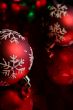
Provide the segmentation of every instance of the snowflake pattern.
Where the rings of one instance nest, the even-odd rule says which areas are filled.
[[[62,18],[61,17],[66,15],[67,13],[68,8],[64,5],[62,7],[62,4],[57,4],[55,8],[53,5],[50,9],[51,13],[50,11],[50,16],[58,18]]]
[[[50,30],[49,34],[50,38],[51,36],[55,36],[56,37],[56,41],[59,42],[61,41],[64,36],[65,33],[66,35],[67,31],[66,32],[65,28],[61,28],[60,24],[58,22],[53,25],[49,26],[49,32]]]
[[[17,56],[13,55],[14,56],[10,56],[10,61],[6,62],[4,58],[3,59],[3,63],[0,63],[0,64],[3,68],[2,72],[4,75],[14,79],[15,77],[16,79],[16,73],[15,72],[16,70],[18,74],[23,72],[25,69],[25,67],[22,67],[24,63],[24,59],[20,58],[22,59],[17,59]]]
[[[32,66],[34,57],[33,56],[32,48],[30,47],[31,54],[30,52],[29,57],[30,61],[30,65],[28,69],[29,70],[30,70]]]
[[[2,29],[4,30],[0,31],[0,39],[3,40],[4,39],[5,41],[8,37],[9,38],[11,43],[15,43],[13,42],[18,43],[20,43],[18,41],[19,37],[21,40],[25,40],[25,38],[21,35],[19,35],[21,34],[17,32],[12,30],[6,29]]]

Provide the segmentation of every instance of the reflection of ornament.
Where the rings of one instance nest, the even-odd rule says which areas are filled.
[[[56,8],[55,6],[52,6],[50,9],[51,13],[50,11],[50,16],[58,18],[62,18],[61,17],[66,15],[67,11],[68,8],[64,5],[63,6],[60,4],[56,4]]]
[[[65,85],[72,84],[73,82],[73,46],[69,46],[71,47],[61,47],[57,49],[55,49],[55,52],[53,49],[54,55],[49,61],[48,72],[48,74],[50,77],[55,83],[64,85],[65,83]]]
[[[18,32],[7,29],[2,29],[4,30],[0,31],[0,52],[1,50],[0,59],[0,73],[1,71],[0,78],[0,85],[3,85],[2,82],[7,85],[12,84],[16,82],[28,73],[31,68],[33,61],[33,53],[31,48],[25,38],[18,33]]]

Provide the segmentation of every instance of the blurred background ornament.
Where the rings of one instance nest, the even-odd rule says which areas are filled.
[[[61,3],[59,3],[55,0],[53,6],[51,5],[48,6],[49,13],[48,30],[48,39],[47,48],[48,46],[47,50],[49,58],[48,61],[48,75],[53,82],[60,85],[72,85],[73,83],[73,69],[72,71],[73,65],[72,61],[73,49],[73,27],[72,29],[73,25],[73,8],[67,4]]]
[[[53,6],[50,6],[49,9],[50,16],[49,16],[51,20],[52,18],[52,22],[50,22],[48,30],[49,30],[48,33],[48,37],[52,39],[54,39],[53,43],[54,42],[57,43],[62,46],[68,46],[73,44],[73,36],[72,38],[73,34],[73,28],[72,30],[73,24],[73,18],[72,20],[73,16],[73,13],[72,15],[73,9],[69,6],[67,6],[63,4],[58,4],[58,3]]]
[[[48,74],[51,80],[55,83],[62,85],[68,85],[73,84],[73,57],[72,59],[73,55],[73,44],[72,46],[66,47],[57,47],[51,51],[53,51],[53,57],[49,59]]]

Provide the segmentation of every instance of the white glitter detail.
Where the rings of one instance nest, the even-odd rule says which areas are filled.
[[[29,66],[28,70],[30,70],[32,66],[34,57],[33,56],[33,52],[31,46],[30,49],[31,53],[29,55],[30,62],[30,66]]]
[[[60,24],[58,22],[53,25],[49,26],[49,31],[50,29],[49,36],[51,37],[55,36],[56,38],[56,42],[60,42],[64,36],[67,32],[65,29],[66,28],[61,28]]]
[[[18,43],[20,42],[18,41],[20,37],[21,40],[25,40],[25,38],[21,35],[19,35],[21,34],[17,32],[12,30],[6,29],[2,29],[4,30],[0,31],[0,39],[3,40],[4,39],[5,40],[9,38],[11,43],[15,43],[13,42]]]
[[[58,18],[62,18],[61,17],[66,15],[67,13],[67,11],[68,7],[67,9],[66,5],[61,6],[63,5],[61,4],[57,4],[55,8],[55,6],[52,6],[50,9],[51,13],[50,11],[50,16]]]
[[[24,59],[20,58],[22,59],[17,59],[17,56],[13,55],[14,56],[10,56],[10,61],[6,62],[4,58],[3,59],[3,63],[0,63],[0,64],[3,68],[2,72],[4,75],[9,77],[10,78],[14,78],[12,79],[16,78],[16,74],[15,71],[17,71],[17,73],[21,73],[25,70],[25,66],[24,68],[22,67],[24,63]]]

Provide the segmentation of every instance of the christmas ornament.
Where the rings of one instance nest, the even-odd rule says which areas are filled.
[[[73,84],[73,44],[72,46],[66,47],[59,47],[52,50],[53,55],[49,60],[48,70],[48,74],[52,81],[53,81],[58,84],[62,85],[66,85]]]
[[[0,31],[0,53],[1,51],[0,58],[0,86],[7,86],[11,84],[14,84],[15,83],[28,73],[31,68],[33,61],[33,54],[32,50],[30,46],[26,40],[25,37],[24,37],[17,32],[12,30],[6,29],[2,29],[4,30]]]
[[[48,34],[49,38],[53,39],[54,37],[55,41],[52,41],[56,43],[57,43],[62,46],[68,46],[73,44],[73,36],[72,38],[73,34],[73,28],[72,30],[73,22],[73,18],[72,9],[68,7],[65,5],[60,4],[56,4],[56,6],[52,6],[49,8],[50,14],[50,18],[51,16],[52,21],[49,25],[49,30]]]

